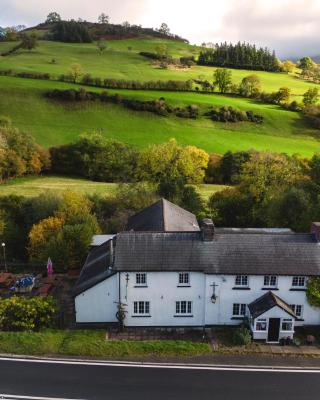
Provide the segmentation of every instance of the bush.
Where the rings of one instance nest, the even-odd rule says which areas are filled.
[[[251,333],[249,329],[243,325],[242,325],[234,331],[233,336],[233,344],[237,346],[241,346],[250,344],[252,339],[251,337]]]
[[[0,127],[8,127],[12,125],[12,122],[10,118],[5,116],[1,116],[0,114]]]
[[[218,107],[214,107],[208,112],[205,115],[210,117],[213,121],[221,122],[225,122],[223,123],[229,122],[233,123],[246,121],[259,124],[263,122],[263,116],[255,114],[251,111],[243,111],[235,109],[231,106],[224,106],[219,108]]]
[[[38,330],[42,328],[49,327],[53,322],[53,318],[57,311],[56,303],[52,297],[42,298],[44,297],[34,297],[30,298],[13,296],[13,297],[1,300],[0,305],[0,329],[9,331]]]
[[[21,73],[16,73],[15,76],[23,78],[40,79],[44,80],[48,80],[50,79],[50,75],[49,73],[31,72],[19,72]]]
[[[46,80],[50,80],[51,79],[51,75],[49,73],[33,72],[15,72],[11,69],[6,69],[8,70],[0,70],[0,75],[5,76],[9,76],[25,78],[38,79]]]
[[[320,307],[320,278],[318,277],[313,277],[309,279],[307,286],[307,290],[306,294],[309,304],[315,307]]]
[[[195,61],[194,56],[190,57],[180,57],[179,62],[180,60],[181,65],[186,66],[190,68],[192,66],[196,64]]]
[[[25,175],[35,175],[49,168],[50,162],[49,153],[34,142],[33,137],[18,130],[10,126],[10,120],[6,118],[2,118],[2,124],[0,121],[0,140],[3,146],[0,161],[0,180],[4,180]]]

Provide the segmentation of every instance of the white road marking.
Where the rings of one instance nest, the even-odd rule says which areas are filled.
[[[232,365],[228,366],[222,365],[211,365],[207,364],[203,365],[197,364],[184,364],[162,363],[127,362],[115,361],[101,361],[81,360],[63,359],[41,358],[29,358],[7,357],[0,357],[0,361],[20,362],[29,363],[70,365],[91,366],[116,367],[137,368],[171,369],[192,370],[224,371],[263,372],[297,373],[305,373],[320,374],[320,364],[319,369],[315,368],[314,369],[310,368],[282,367],[263,366],[259,367],[255,366],[240,366]]]
[[[18,400],[16,399],[23,400],[76,400],[78,399],[61,398],[45,397],[26,396],[17,395],[1,394],[0,395],[0,399],[3,400]],[[79,398],[78,400],[81,400]]]

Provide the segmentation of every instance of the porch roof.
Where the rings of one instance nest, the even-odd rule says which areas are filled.
[[[248,305],[249,310],[253,319],[258,317],[274,307],[277,306],[296,319],[297,317],[290,306],[286,302],[272,292],[270,291],[265,294],[254,301]]]

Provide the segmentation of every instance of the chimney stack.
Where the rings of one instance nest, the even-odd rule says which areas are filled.
[[[311,227],[311,233],[314,234],[315,237],[318,242],[320,241],[320,222],[312,222]]]
[[[212,219],[206,218],[204,220],[203,218],[201,225],[202,237],[203,241],[210,242],[214,240],[214,232],[215,228]]]

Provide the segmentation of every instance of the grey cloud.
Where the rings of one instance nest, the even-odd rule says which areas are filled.
[[[139,23],[139,19],[148,0],[93,0],[89,1],[81,0],[45,0],[41,1],[37,0],[0,0],[0,26],[5,26],[21,24],[25,24],[31,26],[45,20],[48,13],[52,11],[57,11],[64,19],[79,18],[85,19],[91,21],[97,21],[98,16],[102,11],[111,16],[111,20],[118,23],[128,20],[133,23]]]
[[[275,49],[278,55],[283,57],[298,56],[305,54],[313,55],[320,54],[319,38],[320,32],[320,1],[316,0],[294,0],[286,1],[284,0],[264,2],[260,0],[238,0],[233,2],[229,12],[223,18],[222,28],[216,34],[220,39],[233,41],[242,40],[255,43]],[[269,3],[270,7],[264,7]]]

